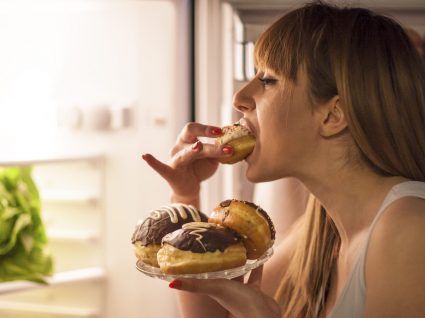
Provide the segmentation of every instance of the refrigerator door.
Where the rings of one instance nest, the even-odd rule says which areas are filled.
[[[0,284],[0,316],[27,317],[98,317],[106,318],[178,317],[173,291],[169,289],[166,282],[145,276],[137,271],[131,238],[137,221],[148,216],[150,211],[169,202],[169,189],[166,183],[140,159],[143,153],[152,153],[159,159],[165,161],[179,131],[190,118],[190,1],[183,0],[113,1],[50,1],[20,2],[6,0],[0,2],[0,38],[5,48],[0,54],[0,115],[12,122],[7,127],[14,127],[13,133],[0,127],[0,144],[8,158],[0,161],[11,165],[25,161],[30,165],[36,157],[50,166],[66,157],[86,158],[99,153],[104,159],[101,181],[102,197],[101,211],[93,211],[93,202],[89,192],[78,203],[75,196],[64,203],[67,194],[54,187],[48,195],[52,197],[60,195],[62,202],[48,202],[46,214],[52,248],[56,251],[58,276],[54,282],[58,287],[25,290],[29,286],[5,288]],[[74,173],[65,165],[55,173],[56,178],[63,181],[70,176],[81,189],[88,184],[85,173]],[[95,268],[100,271],[78,272],[77,279],[71,280],[58,274],[68,271]],[[45,134],[40,132],[46,125],[50,128]],[[20,303],[21,313],[13,303]],[[14,293],[18,289],[24,293]]]

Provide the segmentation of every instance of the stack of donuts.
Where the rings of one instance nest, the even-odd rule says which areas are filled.
[[[151,212],[149,216],[137,225],[133,235],[132,240],[137,258],[144,263],[157,267],[165,274],[188,274],[218,271],[244,265],[248,259],[256,259],[265,253],[273,244],[275,237],[275,232],[273,224],[266,212],[255,204],[248,202],[234,199],[221,202],[208,217],[192,206],[181,204],[172,204]]]
[[[164,274],[189,274],[218,271],[233,268],[244,265],[248,259],[254,260],[260,257],[272,246],[275,239],[275,231],[272,221],[265,211],[253,203],[240,200],[233,199],[221,202],[208,217],[193,206],[182,204],[174,204],[152,211],[148,217],[137,224],[132,240],[137,258],[143,263],[159,268]],[[220,162],[232,164],[242,160],[252,152],[255,144],[255,138],[247,127],[237,123],[230,126],[222,127],[223,135],[215,142],[220,145],[229,143],[234,149],[232,156]]]

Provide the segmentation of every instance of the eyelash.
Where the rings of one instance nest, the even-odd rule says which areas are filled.
[[[278,81],[276,79],[268,78],[259,78],[259,79],[262,83],[263,86],[269,86],[274,84]]]

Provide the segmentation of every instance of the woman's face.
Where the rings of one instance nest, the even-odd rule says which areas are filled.
[[[304,72],[299,72],[296,84],[269,71],[259,71],[256,77],[234,95],[234,107],[244,114],[244,121],[256,137],[256,145],[252,153],[246,160],[248,164],[246,175],[249,180],[255,182],[269,181],[288,176],[301,176],[309,167],[317,146],[318,136],[318,116],[316,116],[308,97],[307,82]]]

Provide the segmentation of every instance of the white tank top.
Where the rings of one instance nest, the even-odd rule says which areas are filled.
[[[357,261],[341,294],[338,298],[328,318],[359,318],[363,317],[365,308],[366,295],[365,274],[364,276],[365,262],[370,238],[374,228],[387,207],[394,201],[403,197],[411,196],[425,199],[425,183],[416,181],[408,181],[396,185],[391,189],[385,198],[376,216],[371,225],[364,244]]]

